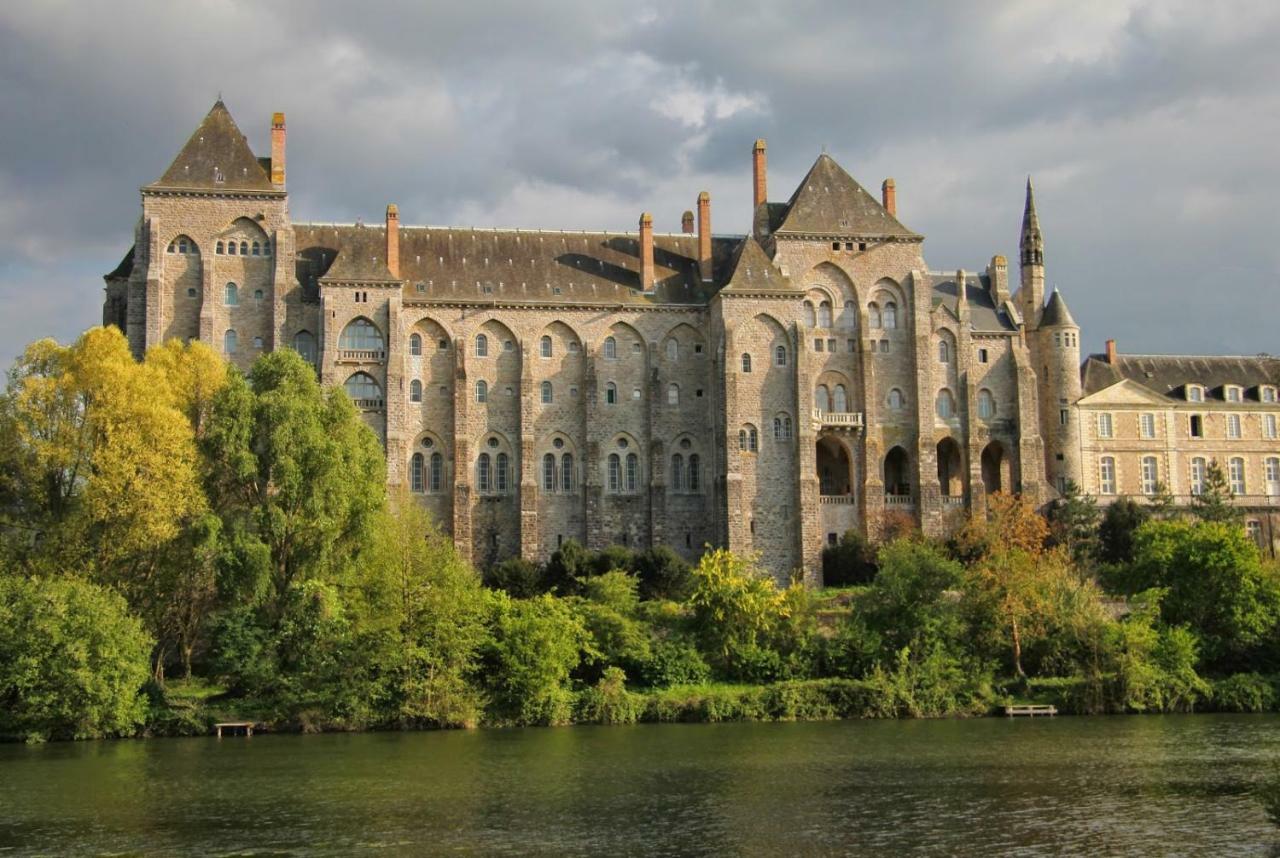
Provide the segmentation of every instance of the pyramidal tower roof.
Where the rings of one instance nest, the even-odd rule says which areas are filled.
[[[875,196],[867,191],[827,154],[819,156],[789,201],[786,213],[776,233],[810,234],[876,238],[885,237],[920,239],[919,235],[908,229],[889,213]]]
[[[1068,308],[1066,303],[1060,292],[1055,288],[1045,308],[1040,320],[1040,327],[1046,327],[1065,326],[1078,327]]]
[[[146,187],[150,189],[166,188],[243,191],[277,191],[251,150],[247,141],[221,99],[218,99],[161,178]]]

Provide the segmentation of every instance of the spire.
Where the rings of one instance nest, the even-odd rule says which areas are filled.
[[[1040,327],[1068,327],[1079,328],[1071,314],[1064,299],[1059,291],[1055,288],[1040,319]]]
[[[1022,232],[1020,245],[1021,251],[1021,263],[1024,267],[1032,265],[1043,266],[1043,241],[1035,205],[1034,192],[1031,178],[1028,174],[1026,189],[1026,196],[1022,226]]]

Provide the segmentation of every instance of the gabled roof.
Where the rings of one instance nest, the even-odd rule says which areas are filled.
[[[780,234],[811,234],[863,238],[879,238],[890,237],[916,239],[922,238],[904,226],[882,206],[880,201],[867,191],[826,153],[820,155],[787,204],[787,212],[776,232]]]
[[[970,329],[977,332],[1011,333],[1017,329],[1003,308],[997,307],[992,298],[989,279],[985,274],[976,274],[966,278],[966,300],[969,307]],[[933,306],[946,308],[958,319],[958,287],[954,275],[930,273],[926,277],[931,287]]]
[[[1045,327],[1065,326],[1078,327],[1059,291],[1055,288],[1041,317],[1040,326]]]
[[[1109,363],[1104,355],[1094,354],[1087,358],[1082,369],[1082,391],[1088,395],[1128,379],[1168,399],[1184,400],[1183,390],[1188,383],[1202,385],[1209,391],[1220,390],[1225,384],[1236,384],[1246,388],[1280,384],[1280,359],[1266,355],[1252,356],[1138,355],[1118,354],[1114,363]]]
[[[724,290],[728,292],[755,291],[774,291],[790,288],[790,281],[773,263],[759,242],[753,237],[748,237],[741,244],[729,267],[731,272]]]
[[[225,191],[277,191],[222,101],[218,99],[161,178],[146,187],[150,189],[199,189]]]

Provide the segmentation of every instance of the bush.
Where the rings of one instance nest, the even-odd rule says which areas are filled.
[[[823,585],[829,587],[845,586],[868,583],[875,577],[876,571],[874,552],[868,542],[858,531],[851,529],[846,531],[837,543],[824,548],[822,558]]]
[[[93,738],[111,735],[132,735],[145,718],[148,703],[140,692],[149,675],[149,658],[153,642],[118,594],[75,578],[24,579],[0,576],[0,734],[32,741]]]
[[[1241,712],[1254,713],[1276,711],[1278,698],[1275,678],[1267,677],[1257,673],[1241,673],[1213,681],[1212,705],[1215,710],[1222,712]]]
[[[636,555],[634,559],[634,571],[640,582],[640,598],[648,600],[659,599],[682,600],[688,596],[693,586],[692,566],[667,546],[656,546]]]
[[[578,697],[577,720],[581,722],[604,724],[630,724],[638,721],[644,702],[641,696],[628,691],[625,686],[625,673],[619,668],[609,667],[596,685],[581,692]]]
[[[483,583],[490,588],[502,590],[517,598],[531,598],[544,590],[542,568],[533,562],[517,556],[508,559],[487,569],[483,576]]]
[[[545,595],[530,600],[495,599],[493,635],[488,654],[492,718],[498,724],[549,725],[569,723],[571,717],[572,697],[568,685],[570,674],[579,664],[582,648],[589,643],[590,635],[565,601]]]
[[[704,683],[710,679],[711,669],[695,647],[686,642],[673,640],[656,643],[651,648],[650,658],[640,668],[639,679],[643,684],[654,687],[663,687],[677,685],[696,685]]]

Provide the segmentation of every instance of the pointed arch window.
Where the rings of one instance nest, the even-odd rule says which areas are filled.
[[[676,492],[680,492],[684,490],[685,477],[684,466],[684,459],[682,455],[678,453],[672,456],[672,462],[671,471],[672,475],[671,484],[672,490]]]
[[[553,355],[553,343],[552,338],[548,335],[543,335],[540,340],[540,356],[543,358],[551,358]]]
[[[478,458],[477,463],[477,481],[478,491],[483,494],[491,493],[492,487],[491,459],[489,453],[481,453]]]
[[[607,478],[608,490],[612,493],[619,493],[621,484],[621,459],[618,454],[614,453],[609,455],[607,462],[608,468]]]
[[[886,329],[897,329],[897,305],[893,302],[889,302],[884,305],[883,314],[883,327]]]
[[[477,380],[475,387],[475,397],[477,403],[487,403],[487,391],[488,393],[487,382],[484,380]]]
[[[949,363],[951,359],[949,342],[943,338],[938,344],[938,360],[943,363]]]
[[[610,336],[605,339],[604,344],[604,357],[607,359],[617,359],[617,345],[615,337]]]
[[[568,493],[574,491],[575,481],[574,461],[571,453],[564,453],[561,458],[561,483],[562,491]]]
[[[344,390],[357,407],[369,409],[382,407],[382,389],[376,380],[368,374],[363,372],[358,372],[351,375],[344,384]]]
[[[409,353],[413,356],[421,356],[422,352],[422,338],[419,334],[415,333],[409,337]]]
[[[227,282],[224,287],[224,305],[234,307],[239,305],[238,296],[238,288],[236,284],[232,282]]]
[[[411,458],[410,469],[410,490],[417,493],[423,493],[425,488],[424,469],[425,471],[423,453],[415,452]]]
[[[433,493],[438,493],[442,490],[443,476],[443,455],[437,452],[432,454],[430,466],[430,491]]]
[[[696,493],[700,492],[700,457],[696,454],[689,455],[688,466],[688,480],[687,478],[688,490],[692,493]]]
[[[224,353],[230,355],[236,354],[238,347],[238,337],[237,332],[233,329],[227,329],[224,334]]]
[[[543,466],[542,470],[543,484],[542,488],[544,492],[554,492],[556,488],[557,466],[554,454],[548,453],[543,456]]]
[[[488,357],[488,339],[486,335],[482,333],[476,336],[475,345],[475,353],[477,357]]]
[[[752,372],[752,366],[751,355],[748,353],[743,353],[741,357],[741,365],[743,374],[748,374]]]
[[[553,386],[551,381],[543,381],[540,386],[541,394],[541,404],[552,404],[553,400]]]

